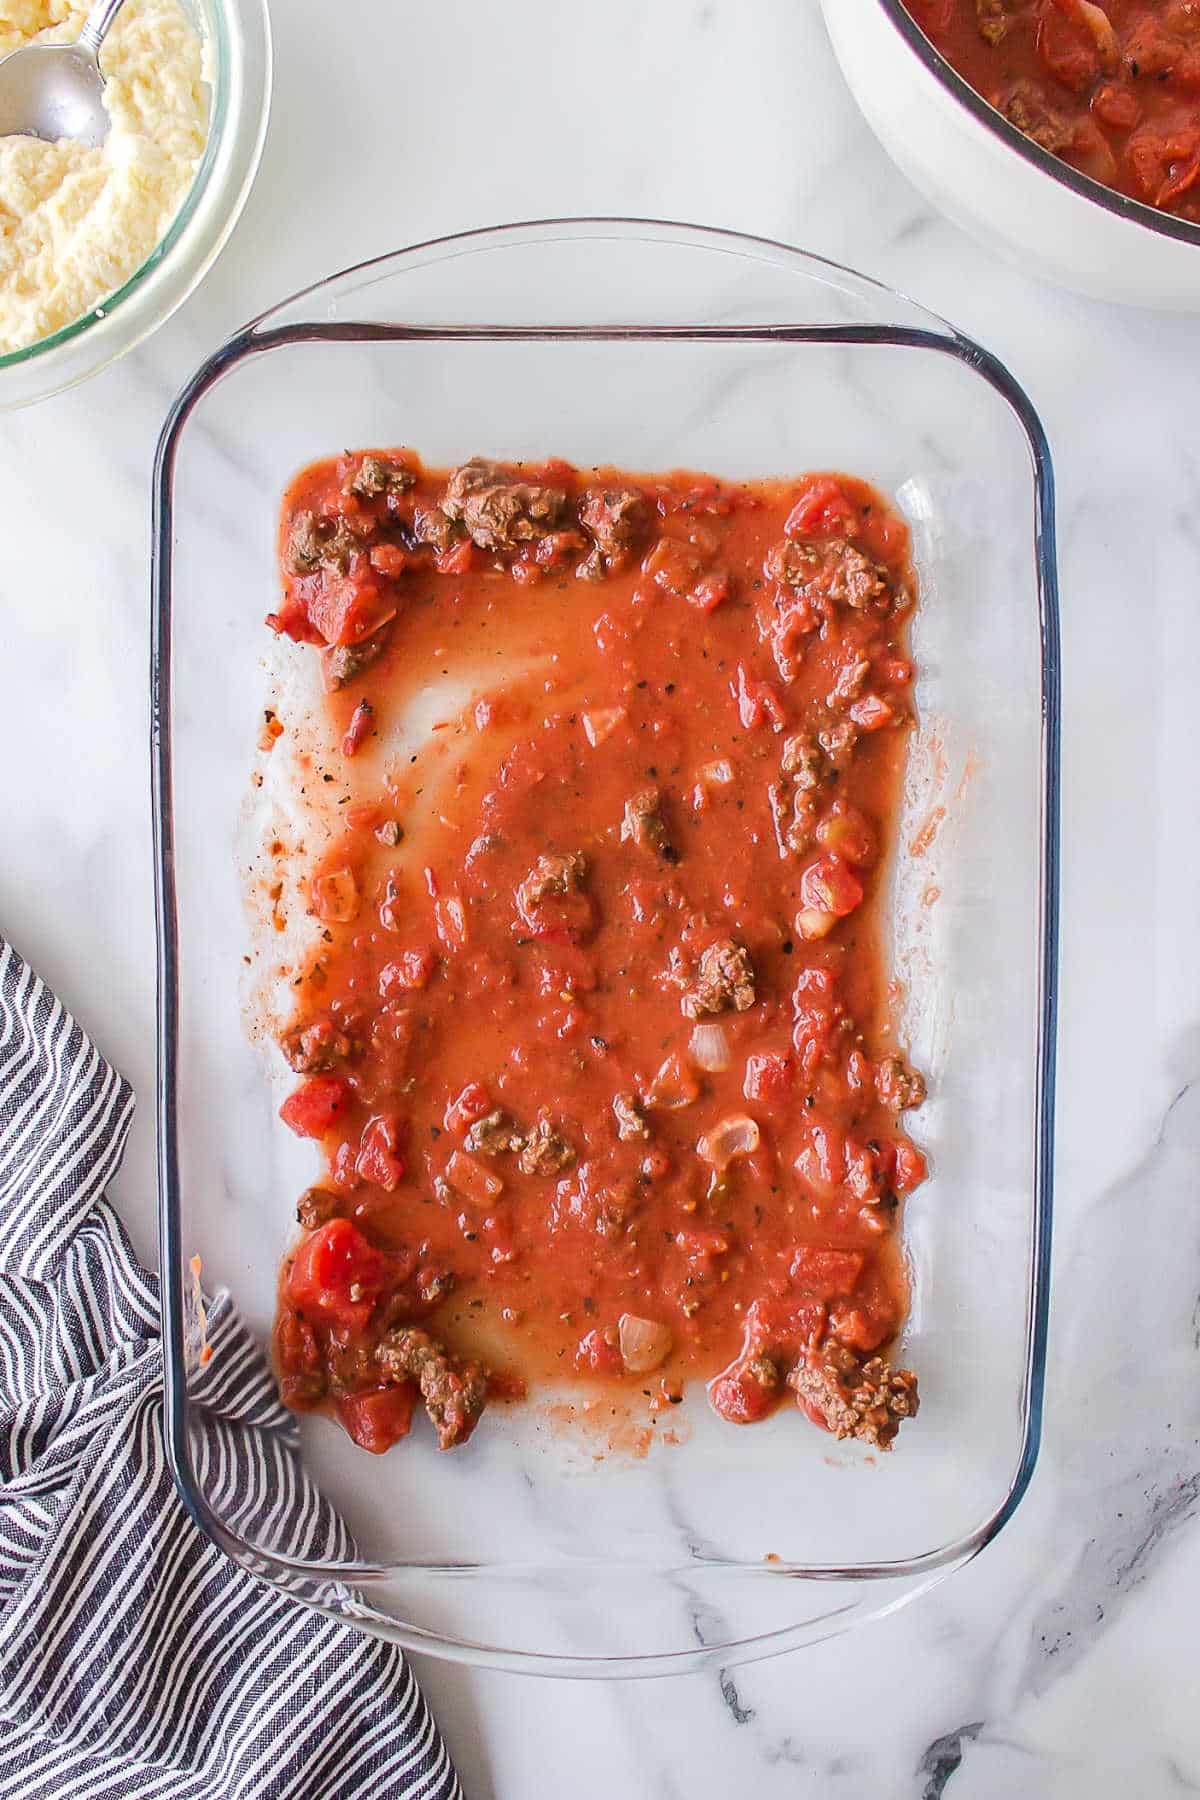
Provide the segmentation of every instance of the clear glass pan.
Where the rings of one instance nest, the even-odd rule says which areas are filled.
[[[236,1560],[305,1600],[413,1647],[479,1663],[574,1675],[654,1674],[773,1653],[877,1617],[969,1559],[1002,1528],[1026,1490],[1038,1452],[1047,1303],[1052,1150],[1058,827],[1058,632],[1051,461],[1037,416],[1009,374],[988,354],[907,300],[840,268],[763,240],[650,222],[587,220],[513,226],[416,247],[332,278],[262,317],[207,361],[179,398],[161,437],[155,492],[153,717],[160,955],[160,1195],[169,1446],[179,1488],[199,1523]],[[894,876],[894,964],[905,993],[904,1029],[932,1090],[917,1129],[935,1172],[909,1204],[905,1227],[914,1293],[903,1356],[921,1375],[923,1408],[890,1457],[873,1458],[785,1416],[739,1432],[711,1417],[700,1394],[679,1409],[682,1443],[597,1460],[538,1407],[497,1410],[465,1450],[441,1457],[423,1436],[372,1460],[321,1418],[299,1428],[304,1463],[350,1523],[358,1553],[336,1564],[290,1559],[268,1527],[234,1516],[199,1448],[190,1258],[195,1252],[264,1339],[273,1309],[276,1266],[309,1165],[277,1121],[269,1058],[245,1033],[238,983],[249,935],[236,845],[264,698],[265,615],[276,591],[275,518],[284,483],[305,461],[345,445],[411,443],[434,465],[477,453],[755,476],[843,466],[892,494],[910,521],[923,600],[914,632],[919,711]]]

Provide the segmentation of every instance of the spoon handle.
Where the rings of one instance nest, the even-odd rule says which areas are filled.
[[[94,53],[98,52],[124,0],[96,0],[88,14],[77,41]]]

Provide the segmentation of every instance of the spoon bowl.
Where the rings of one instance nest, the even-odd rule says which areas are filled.
[[[93,148],[101,146],[109,134],[111,119],[103,103],[104,81],[95,51],[81,42],[67,45],[30,45],[12,52],[0,61],[0,136],[27,135],[48,141],[71,139]]]
[[[111,121],[103,102],[104,78],[99,63],[99,50],[125,0],[97,0],[88,13],[77,41],[71,44],[31,44],[10,53],[0,61],[0,136],[27,135],[48,141],[71,139],[93,148],[102,145],[109,133]]]

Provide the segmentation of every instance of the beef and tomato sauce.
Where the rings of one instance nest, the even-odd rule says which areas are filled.
[[[1110,188],[1188,220],[1200,223],[1200,0],[905,0],[908,10],[960,75],[1034,142]]]
[[[735,485],[692,473],[655,477],[554,463],[508,467],[475,459],[447,473],[424,469],[409,451],[350,454],[307,468],[287,492],[281,526],[282,601],[268,622],[323,657],[335,766],[313,774],[355,792],[307,888],[320,935],[280,1048],[300,1079],[281,1111],[291,1129],[321,1142],[326,1173],[297,1209],[303,1232],[282,1271],[275,1351],[284,1396],[293,1407],[332,1409],[360,1445],[379,1452],[406,1433],[419,1398],[446,1447],[468,1437],[488,1399],[553,1379],[630,1385],[667,1405],[697,1376],[726,1420],[751,1423],[789,1399],[823,1427],[885,1449],[917,1406],[916,1378],[887,1359],[907,1305],[898,1233],[900,1203],[926,1169],[902,1122],[925,1088],[894,1042],[882,944],[881,872],[896,814],[912,705],[907,626],[914,598],[905,527],[873,489],[843,475]],[[396,749],[406,708],[441,678],[458,674],[470,689],[414,748]]]

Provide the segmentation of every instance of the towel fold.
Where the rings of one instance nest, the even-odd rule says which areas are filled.
[[[34,972],[0,939],[0,1721],[0,1796],[5,1800],[418,1800],[461,1800],[461,1788],[428,1709],[400,1650],[301,1607],[240,1570],[193,1524],[178,1499],[165,1458],[158,1282],[140,1266],[103,1189],[120,1163],[134,1107],[132,1092]],[[244,1525],[263,1507],[293,1555],[346,1551],[345,1527],[301,1471],[295,1427],[257,1345],[224,1295],[209,1310],[209,1340],[220,1347],[195,1390],[211,1486]]]

